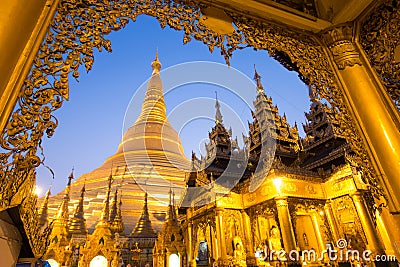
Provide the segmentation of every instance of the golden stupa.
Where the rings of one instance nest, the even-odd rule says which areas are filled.
[[[93,229],[100,217],[107,190],[108,180],[111,174],[113,182],[113,193],[118,187],[122,198],[122,215],[126,233],[132,232],[140,216],[144,202],[145,190],[149,194],[148,205],[154,229],[159,230],[164,219],[168,203],[168,192],[172,186],[178,196],[184,187],[184,173],[189,167],[189,161],[185,156],[178,133],[172,127],[167,118],[163,92],[163,87],[160,75],[161,64],[156,53],[156,59],[152,62],[152,75],[148,82],[141,113],[134,124],[126,131],[116,153],[107,159],[100,167],[78,178],[71,186],[70,214],[78,203],[81,188],[85,184],[86,191],[84,203],[85,216],[89,230]],[[55,214],[65,192],[60,192],[50,200],[49,209],[49,214]]]

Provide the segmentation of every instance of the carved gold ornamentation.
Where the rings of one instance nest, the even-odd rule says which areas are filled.
[[[333,200],[332,203],[335,209],[336,217],[337,217],[342,235],[344,236],[348,235],[353,237],[353,242],[356,241],[360,247],[365,249],[365,245],[367,242],[364,231],[359,218],[353,202],[350,196],[347,195]],[[361,239],[357,241],[354,237]]]
[[[251,202],[255,201],[257,196],[256,193],[252,192],[253,193],[249,193],[247,200],[247,201],[251,203]]]
[[[372,66],[380,77],[382,82],[385,86],[388,93],[400,112],[400,26],[399,22],[400,18],[400,11],[399,4],[395,1],[386,0],[383,4],[373,10],[371,14],[367,16],[366,20],[362,23],[360,35],[360,42]]]
[[[334,183],[333,187],[334,191],[338,192],[342,190],[343,188],[343,184],[340,180],[339,182]]]
[[[312,195],[317,193],[314,187],[315,186],[310,185],[306,185],[305,187],[306,191],[310,194],[312,194]]]
[[[353,33],[353,29],[352,25],[345,24],[326,31],[323,35],[324,38],[332,52],[335,61],[339,69],[342,70],[347,67],[357,65],[355,64],[362,65],[359,57],[359,53],[356,48],[352,41]]]
[[[20,210],[21,219],[23,223],[25,232],[29,238],[30,245],[36,258],[41,258],[45,254],[47,247],[49,243],[49,237],[51,232],[52,226],[51,222],[45,229],[40,229],[37,222],[37,212],[36,208],[37,198],[35,194],[31,194],[23,200],[21,205]]]
[[[287,182],[289,183],[284,183],[284,188],[283,186],[284,191],[290,192],[294,193],[292,192],[297,192],[298,188],[297,190],[297,185],[293,183]]]

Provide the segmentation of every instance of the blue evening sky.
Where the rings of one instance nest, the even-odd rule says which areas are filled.
[[[48,169],[42,167],[38,167],[38,186],[45,191],[52,183],[52,194],[57,193],[65,187],[67,178],[73,165],[75,167],[75,178],[94,169],[102,164],[106,158],[115,153],[123,133],[140,112],[146,80],[151,76],[151,65],[158,47],[160,61],[163,66],[161,76],[163,81],[167,111],[172,125],[180,134],[186,155],[190,158],[192,149],[198,155],[204,152],[204,143],[213,124],[212,118],[215,113],[215,91],[217,91],[225,126],[233,128],[233,137],[237,136],[242,145],[242,132],[248,132],[247,121],[251,119],[250,109],[252,105],[251,101],[255,99],[256,91],[253,81],[255,63],[267,95],[272,97],[274,105],[278,105],[280,114],[286,113],[288,120],[293,127],[295,120],[299,126],[300,136],[304,136],[301,124],[305,122],[304,112],[309,110],[308,89],[297,77],[297,73],[288,71],[268,55],[267,51],[255,51],[250,48],[234,52],[230,69],[225,65],[225,61],[217,48],[213,53],[209,52],[208,47],[201,42],[194,40],[183,46],[183,33],[168,28],[162,29],[154,18],[140,15],[136,22],[130,22],[124,30],[110,34],[109,38],[112,43],[113,53],[96,52],[93,69],[87,74],[82,67],[79,82],[71,80],[70,101],[64,103],[63,107],[54,114],[60,121],[53,138],[45,138],[43,145],[46,158],[45,162],[55,173],[54,181]],[[223,80],[220,85],[213,85],[219,78]],[[186,85],[180,85],[186,81],[193,81]],[[204,82],[205,77],[210,77],[210,81]]]

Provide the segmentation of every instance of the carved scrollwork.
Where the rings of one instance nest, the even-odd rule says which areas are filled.
[[[324,38],[331,50],[335,61],[339,69],[342,70],[347,67],[357,65],[355,64],[362,65],[359,57],[359,53],[356,49],[355,45],[352,42],[353,33],[353,29],[352,25],[345,24],[326,31],[323,35]]]
[[[360,35],[360,42],[371,64],[381,79],[388,93],[400,112],[400,9],[397,1],[386,0],[383,4],[373,10],[371,14],[367,16],[367,19],[362,23]]]
[[[37,199],[36,195],[31,194],[23,200],[21,204],[20,213],[21,219],[23,223],[25,232],[29,238],[30,245],[36,258],[40,258],[44,255],[49,244],[49,237],[51,233],[52,223],[51,223],[45,228],[41,230],[37,223],[37,214],[36,207]]]
[[[353,201],[349,195],[334,199],[332,203],[339,222],[340,227],[342,232],[345,237],[349,232],[354,236],[359,236],[364,244],[366,244],[367,240],[359,217],[355,207]]]

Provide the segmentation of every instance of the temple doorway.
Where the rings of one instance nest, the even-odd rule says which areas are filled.
[[[103,256],[99,255],[95,257],[94,257],[90,263],[90,267],[106,267],[108,266],[108,262],[106,258]]]
[[[196,257],[197,266],[208,266],[208,246],[207,241],[203,240],[204,241],[200,241],[199,245],[197,259]]]
[[[60,266],[58,262],[57,261],[53,259],[50,259],[46,261],[50,264],[51,267],[59,267]]]
[[[182,266],[180,264],[180,258],[179,254],[171,254],[169,257],[169,265],[167,266],[172,267],[178,267]]]

